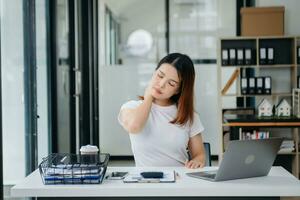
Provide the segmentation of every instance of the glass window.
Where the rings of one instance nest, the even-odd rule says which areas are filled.
[[[14,184],[25,176],[25,134],[24,101],[24,80],[23,76],[24,68],[24,60],[23,29],[23,4],[18,0],[5,1],[1,1],[1,59],[2,75],[1,79],[2,83],[2,106],[3,128],[3,177],[4,185]]]
[[[197,61],[205,59],[211,59],[216,61],[217,57],[217,50],[218,36],[221,35],[222,37],[235,35],[235,1],[231,0],[224,2],[216,0],[171,0],[170,3],[170,51],[173,52],[177,51],[187,53],[197,64]],[[227,8],[230,12],[224,12]]]
[[[166,28],[165,0],[156,0],[148,1],[144,0],[140,1],[124,0],[120,1],[116,0],[108,0],[104,2],[105,20],[105,54],[106,60],[105,64],[109,65],[112,64],[122,64],[153,63],[157,62],[160,58],[166,54],[166,40],[165,36]],[[138,31],[138,38],[135,36]],[[142,35],[146,32],[146,36]],[[149,44],[149,36],[151,41]]]
[[[25,177],[26,173],[26,145],[25,141],[26,137],[25,125],[24,92],[24,32],[23,25],[24,21],[23,12],[23,2],[18,0],[6,1],[1,0],[1,61],[2,75],[1,79],[2,83],[2,99],[3,137],[3,177],[4,185],[13,185]],[[46,0],[38,0],[35,5],[36,7],[36,36],[37,90],[38,113],[39,117],[38,122],[38,150],[39,158],[38,162],[48,154],[48,129],[47,74],[47,47],[46,43],[47,39],[46,28]]]
[[[117,41],[117,59],[121,65],[108,66],[109,62],[103,63],[100,58],[101,65],[100,70],[100,136],[101,147],[103,151],[111,153],[113,155],[131,155],[131,150],[128,135],[123,133],[124,131],[118,124],[116,117],[122,104],[129,100],[136,99],[138,95],[143,95],[146,87],[159,60],[167,54],[166,47],[167,42],[166,33],[167,29],[166,6],[166,0],[141,0],[137,1],[127,0],[108,0],[102,1],[103,11],[106,6],[111,12],[113,17],[120,27],[118,33],[120,37]],[[218,37],[234,36],[236,24],[236,0],[219,1],[217,0],[169,0],[169,36],[170,52],[180,52],[189,55],[195,61],[207,60],[216,62],[217,58],[217,49]],[[212,143],[212,154],[218,154],[220,145],[218,140],[220,135],[219,130],[215,123],[217,121],[218,95],[217,66],[215,62],[213,65],[196,65],[196,85],[195,89],[196,103],[196,110],[201,114],[204,125],[208,134],[204,134],[206,141]],[[99,54],[102,55],[111,52],[108,40],[106,40],[106,48],[102,46],[104,42],[100,42],[100,51],[106,51]],[[103,22],[98,25],[104,29],[106,34],[109,34],[108,21]]]
[[[35,4],[36,8],[36,60],[37,70],[36,74],[37,78],[37,113],[39,117],[37,123],[38,127],[38,141],[37,145],[38,151],[38,163],[42,162],[42,158],[48,155],[49,151],[49,141],[48,139],[49,135],[48,129],[49,131],[48,124],[48,101],[47,66],[47,37],[46,24],[47,26],[46,17],[46,0],[36,0]]]
[[[116,64],[120,64],[120,60],[118,58],[118,50],[117,52],[118,45],[119,25],[116,18],[108,7],[106,7],[105,12],[105,18],[106,30],[105,34],[106,46],[106,63],[112,65]]]
[[[118,123],[116,118],[121,105],[128,100],[137,98],[138,95],[143,95],[146,86],[151,77],[157,63],[162,57],[166,55],[166,37],[165,39],[166,26],[165,0],[140,0],[136,1],[128,0],[107,0],[99,2],[100,6],[99,30],[101,31],[99,36],[100,56],[99,61],[101,64],[99,70],[99,78],[100,94],[99,99],[100,115],[99,119],[100,135],[100,146],[103,152],[108,152],[112,155],[132,155],[128,135],[123,133],[123,129]],[[106,58],[104,63],[102,57]]]

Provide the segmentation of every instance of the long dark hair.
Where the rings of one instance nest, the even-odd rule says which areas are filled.
[[[194,91],[195,71],[194,66],[192,60],[187,55],[179,53],[171,53],[161,59],[156,68],[156,70],[159,69],[162,64],[167,63],[171,65],[176,69],[178,74],[181,81],[179,92],[170,98],[173,102],[177,104],[178,111],[177,115],[175,119],[170,122],[172,123],[182,125],[186,124],[188,122],[193,123],[194,117]]]

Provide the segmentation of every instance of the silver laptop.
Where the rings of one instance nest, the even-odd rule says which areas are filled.
[[[235,140],[229,142],[227,150],[225,151],[223,159],[217,171],[208,171],[187,173],[189,176],[203,179],[213,181],[222,181],[236,179],[265,176],[268,174],[273,164],[280,147],[283,140],[282,138],[269,138],[271,139],[249,140]]]

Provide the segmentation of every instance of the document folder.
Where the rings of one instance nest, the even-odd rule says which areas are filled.
[[[48,185],[49,184],[98,184],[102,183],[106,171],[109,158],[109,154],[81,155],[76,154],[60,153],[53,153],[43,159],[39,166],[39,170],[44,184]]]
[[[265,77],[264,80],[264,94],[271,94],[272,86],[272,84],[271,79],[272,81],[271,77]]]
[[[298,57],[297,61],[298,59],[298,64],[300,64],[300,47],[298,47],[298,54],[297,59]]]
[[[236,65],[236,49],[229,49],[229,65],[234,66]]]
[[[244,77],[242,78],[241,79],[241,93],[244,95],[248,93],[248,79]]]
[[[253,65],[255,64],[253,50],[251,49],[245,49],[245,65]]]
[[[264,79],[263,77],[256,77],[256,94],[263,94],[263,90],[265,88],[263,87]]]
[[[226,66],[229,65],[229,60],[228,62],[229,58],[228,51],[227,49],[222,49],[222,66]]]
[[[268,59],[268,64],[274,64],[274,48],[268,48],[268,54],[267,61]]]
[[[267,49],[265,48],[260,48],[259,54],[260,52],[259,57],[259,63],[262,65],[266,64],[267,56]]]
[[[244,50],[242,49],[237,49],[237,65],[244,65]]]
[[[255,77],[250,77],[248,80],[249,85],[248,90],[249,90],[248,93],[251,94],[255,94],[256,88],[256,84]]]
[[[163,174],[163,178],[143,178],[141,174],[141,173],[146,171],[141,170],[135,170],[137,171],[129,172],[129,173],[123,180],[124,183],[172,183],[176,181],[175,171],[173,170],[164,170],[162,171],[164,175]]]

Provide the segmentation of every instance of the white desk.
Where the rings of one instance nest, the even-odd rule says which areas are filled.
[[[265,197],[300,196],[300,181],[293,176],[282,167],[272,167],[272,168],[268,176],[262,177],[235,180],[220,182],[212,182],[194,178],[185,175],[186,172],[196,170],[191,170],[181,167],[176,167],[174,168],[164,168],[167,169],[173,169],[178,172],[180,177],[176,179],[176,183],[128,183],[126,184],[118,180],[104,180],[102,184],[76,185],[44,185],[42,181],[38,170],[36,170],[21,182],[14,186],[11,190],[11,195],[14,197]],[[135,169],[131,167],[112,167],[107,169],[107,173],[114,171],[129,171]],[[143,168],[146,170],[162,170],[162,168]],[[215,169],[215,168],[203,168],[202,170]]]

